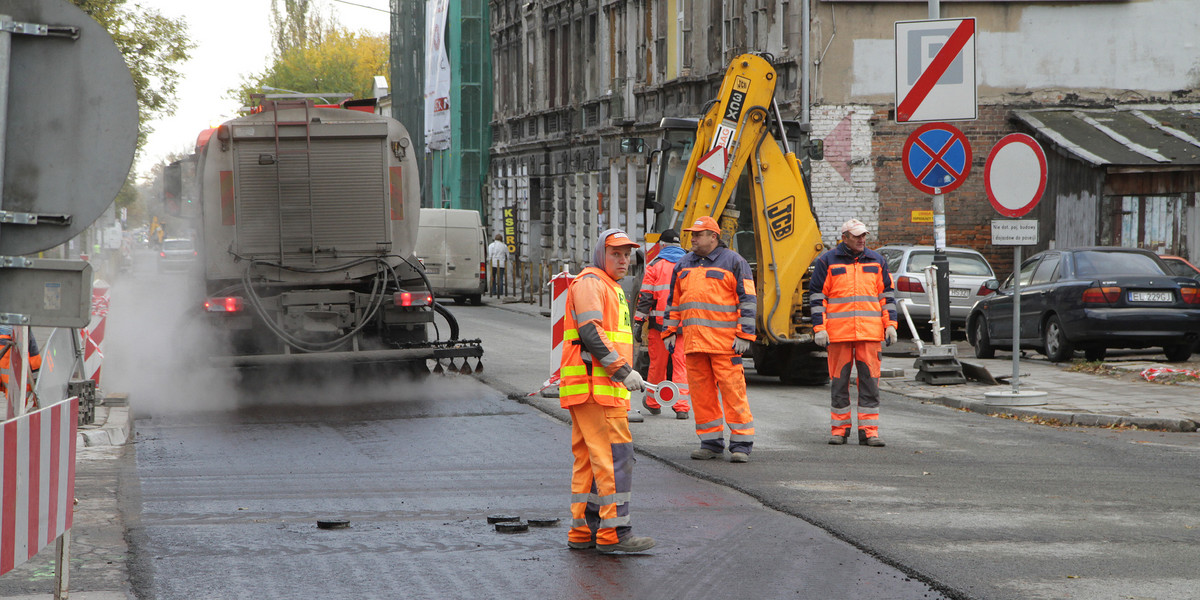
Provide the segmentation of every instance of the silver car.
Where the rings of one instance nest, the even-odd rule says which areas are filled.
[[[933,246],[909,246],[891,245],[876,249],[887,261],[887,266],[892,278],[897,301],[906,298],[912,301],[907,308],[917,327],[923,327],[930,323],[931,317],[928,298],[925,268],[932,265],[935,250]],[[950,271],[950,297],[951,327],[963,327],[972,308],[977,301],[994,292],[984,284],[996,276],[985,257],[973,249],[949,247],[945,249]],[[902,327],[906,327],[901,312],[899,316]]]
[[[159,254],[157,266],[160,273],[173,271],[180,272],[187,272],[195,269],[198,264],[198,252],[192,240],[179,238],[180,239],[168,239],[164,240]]]

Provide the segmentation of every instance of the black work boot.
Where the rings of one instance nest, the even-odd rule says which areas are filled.
[[[849,434],[847,430],[847,433],[840,435],[833,434],[830,438],[827,444],[834,445],[843,445],[847,443],[847,439]]]
[[[860,429],[858,432],[859,444],[872,447],[884,447],[885,443],[877,435],[868,437],[864,431]]]

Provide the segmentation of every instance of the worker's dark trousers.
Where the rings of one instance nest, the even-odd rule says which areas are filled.
[[[851,342],[831,342],[828,346],[828,363],[831,382],[831,412],[832,436],[848,436],[852,424],[849,394],[851,367],[857,371],[858,401],[858,428],[868,437],[878,436],[879,383],[881,359],[881,343],[877,341],[855,341]]]

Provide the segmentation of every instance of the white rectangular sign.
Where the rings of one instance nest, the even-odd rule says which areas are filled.
[[[1038,244],[1038,220],[1020,220],[992,219],[991,224],[991,239],[993,245],[1025,246]]]
[[[895,22],[896,72],[896,105],[895,118],[897,123],[934,121],[973,120],[977,118],[977,101],[975,55],[975,18]]]

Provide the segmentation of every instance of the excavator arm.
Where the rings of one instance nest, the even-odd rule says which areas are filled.
[[[757,260],[758,329],[763,342],[771,345],[798,342],[793,316],[802,304],[803,289],[802,281],[810,265],[822,249],[821,236],[796,156],[785,144],[783,150],[770,131],[769,122],[773,115],[783,129],[774,100],[776,74],[768,61],[760,56],[747,53],[734,59],[727,70],[717,101],[698,124],[695,144],[674,207],[684,224],[690,224],[703,215],[711,216],[722,225],[723,237],[732,233],[736,219],[722,218],[739,179],[747,164],[751,166],[751,188]],[[684,232],[683,243],[686,248],[690,243],[690,234]]]

